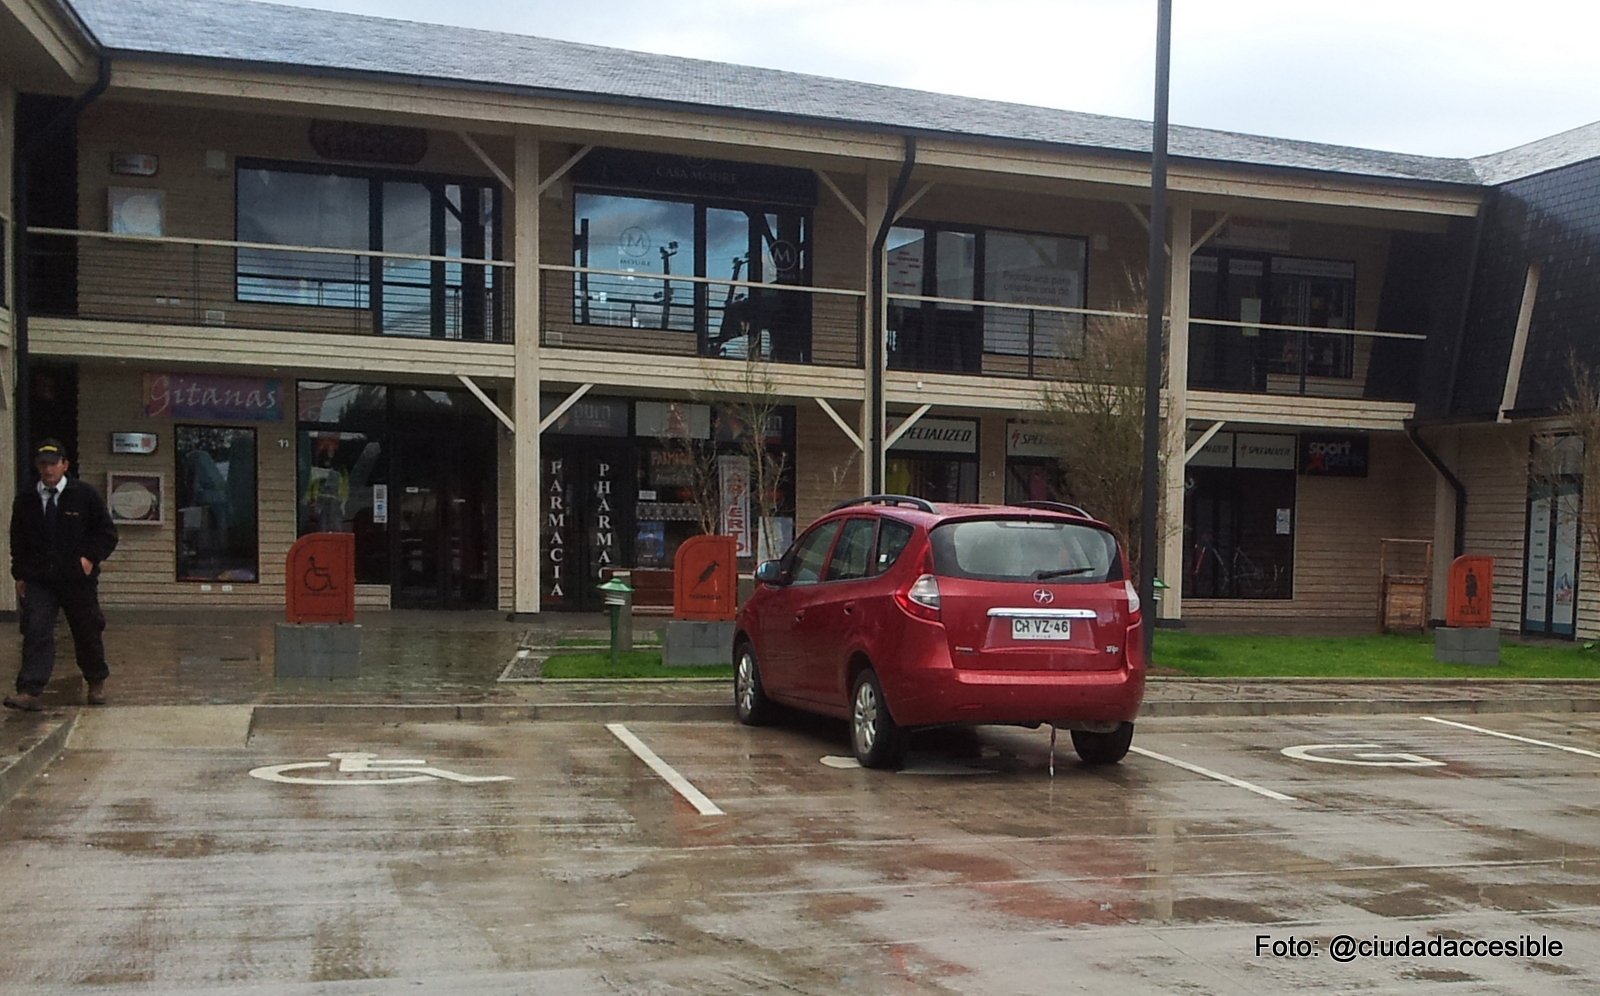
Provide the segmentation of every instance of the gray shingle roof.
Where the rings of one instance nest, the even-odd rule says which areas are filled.
[[[1501,152],[1475,158],[1470,162],[1483,183],[1496,186],[1544,172],[1600,157],[1600,122],[1582,126]]]
[[[285,69],[380,74],[455,84],[483,85],[621,101],[639,101],[824,121],[840,125],[1085,148],[1123,154],[1150,153],[1149,122],[918,91],[823,77],[480,30],[321,11],[248,0],[68,0],[113,56],[167,56],[264,64]],[[1513,160],[1493,156],[1473,161],[1402,154],[1175,126],[1168,137],[1172,156],[1258,166],[1292,168],[1375,178],[1477,185],[1482,181],[1475,165],[1491,160],[1491,175],[1513,168]]]

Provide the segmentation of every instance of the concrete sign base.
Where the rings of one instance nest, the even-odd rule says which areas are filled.
[[[361,627],[357,625],[314,623],[303,624],[279,623],[276,627],[275,677],[280,678],[328,678],[355,677],[360,674],[361,644]]]
[[[1500,635],[1498,630],[1492,627],[1438,627],[1435,631],[1435,662],[1492,666],[1500,664]]]
[[[663,634],[663,663],[667,666],[681,666],[705,664],[730,664],[732,654],[732,643],[735,625],[733,621],[704,621],[672,620],[666,624]]]

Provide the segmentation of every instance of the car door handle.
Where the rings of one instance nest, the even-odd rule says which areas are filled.
[[[853,613],[856,603],[853,601],[846,601],[842,607],[844,612],[847,614]]]
[[[802,609],[796,611],[795,616],[795,621],[799,622],[803,620],[806,610]]]

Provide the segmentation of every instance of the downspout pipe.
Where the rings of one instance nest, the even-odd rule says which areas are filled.
[[[1418,451],[1445,480],[1453,490],[1455,495],[1455,515],[1452,559],[1465,553],[1464,532],[1465,516],[1467,505],[1467,496],[1465,486],[1421,436],[1420,427],[1412,420],[1406,420],[1405,427],[1407,436]]]
[[[886,418],[886,406],[883,396],[886,300],[885,295],[886,243],[902,203],[916,162],[917,140],[909,134],[904,137],[905,151],[900,170],[872,245],[864,357],[875,412],[869,413],[865,443],[870,493],[883,494],[885,474],[883,443]]]
[[[14,301],[13,344],[16,381],[13,398],[16,483],[19,493],[27,486],[31,465],[31,362],[29,346],[30,295],[29,280],[30,241],[28,232],[29,188],[32,158],[69,123],[77,120],[83,111],[106,91],[111,81],[111,60],[103,54],[98,61],[97,77],[94,84],[29,138],[17,151],[13,196],[15,234],[12,264]]]

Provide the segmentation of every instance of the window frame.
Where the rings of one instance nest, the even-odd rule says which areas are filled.
[[[822,577],[822,583],[867,580],[877,575],[873,568],[876,554],[879,519],[871,516],[849,516],[842,520],[843,524],[828,555],[826,571]],[[856,523],[866,523],[870,529],[866,548],[866,560],[861,575],[837,576],[834,570],[845,541],[846,532]]]
[[[429,255],[443,256],[447,223],[440,223],[438,205],[448,186],[475,187],[490,191],[493,203],[489,222],[493,236],[485,240],[485,259],[504,262],[505,212],[505,190],[495,178],[463,174],[240,156],[235,160],[233,172],[233,241],[240,242],[240,173],[249,170],[328,176],[365,181],[367,188],[367,237],[364,249],[331,249],[335,253],[384,253],[384,186],[389,183],[411,183],[426,187],[434,204]],[[365,290],[365,301],[355,305],[274,300],[240,296],[240,248],[233,252],[233,299],[236,304],[318,308],[370,313],[373,333],[383,334],[383,297],[384,275],[381,256],[368,256],[363,279],[348,282]],[[494,293],[492,306],[485,316],[484,340],[494,341],[503,325],[502,317],[510,288]],[[432,308],[432,338],[448,338],[443,307]],[[432,281],[439,284],[444,263],[435,263],[432,269]]]

